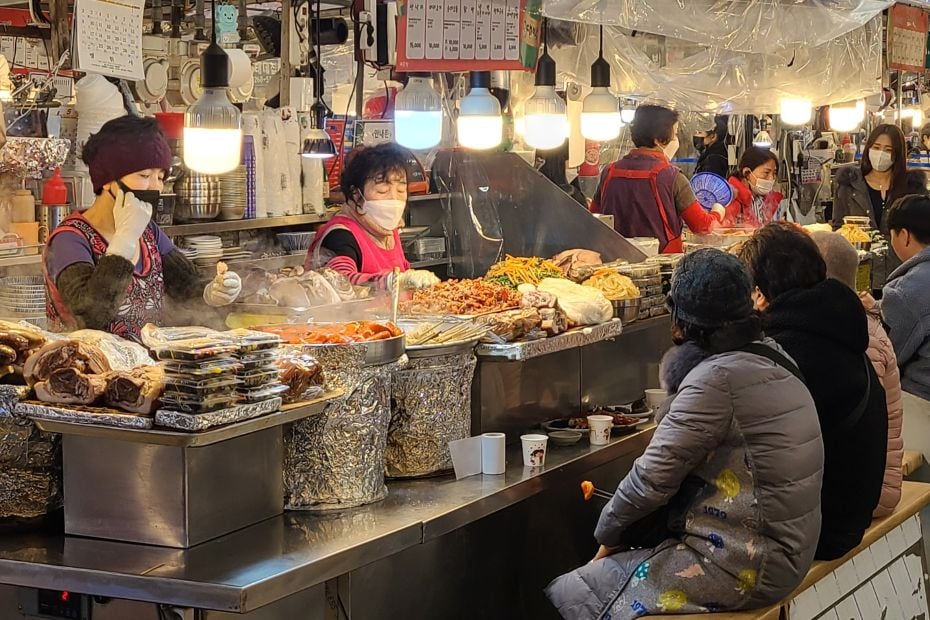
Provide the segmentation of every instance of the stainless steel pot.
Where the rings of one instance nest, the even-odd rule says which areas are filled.
[[[174,186],[177,203],[175,209],[175,217],[180,221],[198,221],[215,219],[219,214],[222,201],[219,177],[186,171],[178,178]]]

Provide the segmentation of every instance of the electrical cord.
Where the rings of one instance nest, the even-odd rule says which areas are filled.
[[[340,152],[339,152],[330,165],[327,176],[330,176],[334,173],[335,167],[338,162],[343,156],[345,148],[345,139],[348,122],[348,115],[352,104],[353,98],[356,93],[358,83],[358,79],[353,79],[353,85],[349,95],[343,120],[343,124],[340,143],[338,146]]]

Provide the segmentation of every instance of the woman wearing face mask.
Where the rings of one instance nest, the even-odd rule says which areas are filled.
[[[636,148],[619,160],[606,167],[602,173],[599,187],[592,204],[592,211],[614,216],[614,230],[626,237],[650,237],[659,238],[661,253],[682,253],[682,231],[685,224],[695,233],[706,234],[725,217],[725,207],[715,204],[711,212],[706,212],[697,200],[686,176],[670,162],[679,148],[678,132],[679,126],[678,113],[662,106],[643,105],[638,107],[631,128],[631,136]]]
[[[142,327],[149,322],[158,324],[169,315],[177,325],[204,323],[204,303],[214,307],[230,304],[238,297],[241,287],[239,276],[230,271],[213,279],[204,279],[193,265],[151,219],[153,206],[157,203],[172,156],[164,135],[155,120],[126,115],[108,122],[83,146],[82,157],[87,165],[97,198],[88,210],[68,216],[48,238],[43,264],[47,294],[47,313],[51,327],[59,330],[88,329],[103,330],[128,339],[138,339]],[[166,301],[174,302],[170,312],[162,312]]]
[[[402,225],[407,196],[406,166],[407,152],[395,144],[383,144],[371,148],[357,149],[352,155],[341,176],[341,187],[347,201],[340,212],[318,231],[305,259],[305,269],[328,267],[344,275],[355,285],[368,285],[379,288],[389,288],[395,267],[401,269],[400,286],[407,289],[424,288],[439,282],[438,278],[429,271],[411,270],[402,250],[398,229]]]
[[[777,156],[770,150],[750,146],[743,154],[738,165],[738,173],[730,178],[729,182],[734,192],[734,199],[727,208],[727,212],[724,222],[726,226],[753,228],[759,228],[773,221],[783,197],[779,192],[774,191],[778,166]]]

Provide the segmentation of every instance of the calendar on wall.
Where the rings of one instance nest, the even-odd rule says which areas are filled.
[[[528,70],[536,66],[541,21],[539,0],[401,0],[398,4],[397,37],[397,70],[405,71]]]
[[[145,0],[75,0],[73,34],[73,53],[75,70],[134,80],[144,79],[142,48],[142,26]]]
[[[920,8],[897,4],[890,9],[888,33],[888,65],[890,69],[918,72],[923,72],[926,63],[928,34],[928,12]]]

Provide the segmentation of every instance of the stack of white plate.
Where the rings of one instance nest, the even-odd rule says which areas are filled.
[[[190,249],[196,250],[196,255],[192,260],[199,266],[210,266],[214,264],[223,257],[223,249],[220,237],[211,235],[201,235],[199,236],[192,236],[187,238],[187,244]]]
[[[231,261],[238,261],[250,259],[252,258],[252,253],[243,249],[238,246],[233,247],[223,248],[223,260],[228,262]]]
[[[0,313],[11,318],[22,319],[33,317],[44,317],[46,312],[46,296],[43,278],[39,276],[20,276],[0,279]]]
[[[220,176],[220,185],[222,198],[220,220],[237,220],[243,218],[247,204],[247,174],[245,166],[240,166],[226,174]]]

